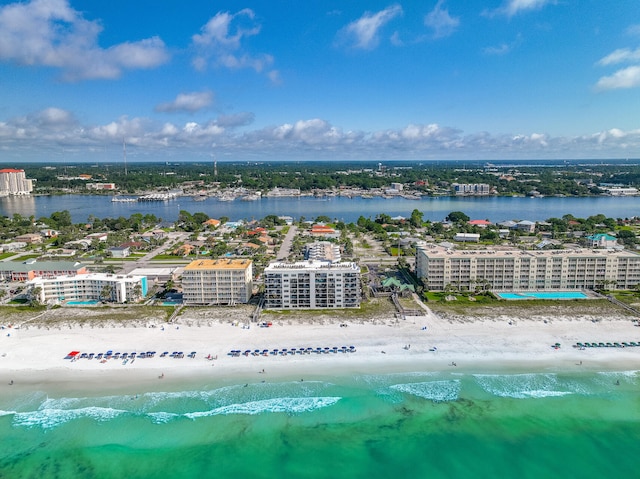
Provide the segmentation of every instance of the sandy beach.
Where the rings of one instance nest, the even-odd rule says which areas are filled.
[[[230,383],[267,381],[279,378],[324,378],[343,373],[371,372],[460,370],[468,372],[574,370],[640,370],[640,347],[579,349],[572,346],[578,342],[640,342],[640,329],[630,317],[623,315],[604,319],[559,317],[554,316],[529,318],[500,317],[483,320],[454,321],[430,312],[424,316],[397,319],[392,316],[371,321],[340,320],[340,312],[335,312],[335,321],[314,323],[276,320],[269,328],[243,322],[242,315],[235,319],[233,309],[223,310],[224,319],[204,321],[188,311],[174,323],[149,319],[126,325],[108,321],[97,326],[68,323],[46,326],[42,324],[4,325],[0,339],[0,388],[6,392],[27,388],[59,388],[77,390],[125,390],[167,388],[190,379]],[[229,351],[317,348],[354,346],[357,352],[315,353],[305,354],[228,356]],[[132,360],[64,359],[69,352],[104,353],[109,350],[122,353],[156,351],[156,357]],[[185,358],[159,357],[164,352],[184,351]],[[193,351],[197,352],[195,358],[186,357]]]

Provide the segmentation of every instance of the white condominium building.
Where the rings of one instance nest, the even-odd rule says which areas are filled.
[[[33,189],[33,180],[29,179],[26,179],[24,170],[7,168],[5,169],[0,169],[0,194],[5,195],[29,195]]]
[[[566,250],[526,251],[517,249],[453,250],[431,245],[420,245],[416,253],[416,273],[430,291],[442,291],[450,287],[460,290],[474,290],[479,287],[499,291],[596,289],[603,288],[632,289],[640,282],[640,255],[624,250],[598,250],[588,249]]]
[[[332,308],[359,308],[361,298],[360,267],[354,262],[334,263],[327,261],[306,261],[302,262],[292,263],[273,262],[264,270],[265,292],[265,309],[309,309]]]
[[[230,305],[238,303],[247,303],[251,298],[253,286],[253,276],[252,261],[244,259],[218,259],[216,260],[195,260],[186,266],[182,274],[183,298],[184,304],[221,304]]]
[[[102,273],[89,273],[72,276],[60,276],[53,278],[36,277],[28,282],[27,286],[31,288],[32,294],[36,293],[37,298],[40,303],[53,303],[69,301],[110,301],[121,303],[138,301],[145,297],[148,290],[146,276],[118,275]]]
[[[307,245],[305,252],[305,259],[310,260],[329,261],[333,263],[337,263],[341,262],[341,254],[339,245],[326,241],[321,241],[319,242],[315,242]]]

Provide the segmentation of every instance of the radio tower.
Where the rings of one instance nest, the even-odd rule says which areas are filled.
[[[124,137],[123,138],[123,149],[124,167],[124,173],[126,177],[127,175],[127,166],[126,149],[126,145]]]

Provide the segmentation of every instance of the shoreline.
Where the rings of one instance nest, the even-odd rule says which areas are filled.
[[[70,392],[87,395],[114,392],[129,394],[139,391],[175,390],[188,386],[245,384],[259,382],[339,379],[359,375],[407,373],[516,374],[529,373],[624,371],[640,370],[640,347],[579,349],[571,346],[584,341],[607,342],[640,341],[640,330],[627,316],[599,321],[562,317],[455,322],[430,314],[403,320],[390,319],[366,323],[290,324],[277,323],[267,329],[252,325],[247,329],[229,322],[216,322],[205,325],[194,324],[190,318],[181,318],[180,323],[131,327],[74,327],[46,329],[6,328],[0,340],[0,397],[12,397],[25,392]],[[311,347],[348,347],[354,345],[357,352],[342,352],[236,357],[226,355],[231,350],[254,350]],[[70,351],[103,353],[110,349],[117,352],[156,351],[156,356],[123,364],[123,360],[63,359]],[[158,356],[165,351],[183,351],[186,357],[179,359]],[[195,360],[186,356],[196,350]],[[558,350],[553,347],[556,342],[562,344]],[[217,359],[207,360],[209,354]]]

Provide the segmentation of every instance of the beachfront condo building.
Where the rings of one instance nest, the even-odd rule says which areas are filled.
[[[251,298],[253,286],[253,268],[251,260],[243,259],[224,259],[206,260],[195,260],[185,267],[182,275],[183,303],[189,305],[231,305],[239,303],[247,303]]]
[[[293,263],[273,262],[264,270],[265,294],[265,300],[264,307],[268,309],[311,309],[334,308],[359,308],[361,298],[360,269],[358,265],[352,262],[334,263],[327,261],[311,261]]]
[[[6,169],[0,169],[0,195],[29,195],[33,189],[33,180],[26,178],[24,170],[20,169],[4,168]]]
[[[586,249],[527,251],[512,248],[494,249],[458,250],[432,245],[425,244],[418,246],[416,254],[416,273],[429,291],[444,291],[450,288],[458,291],[484,289],[499,291],[537,290],[542,291],[613,288],[620,289],[631,289],[640,283],[640,254],[624,250]]]
[[[40,303],[55,304],[73,302],[91,302],[104,301],[120,303],[137,302],[144,298],[148,292],[146,276],[119,275],[104,273],[90,273],[73,276],[60,276],[52,278],[38,277],[27,282],[27,287]]]

